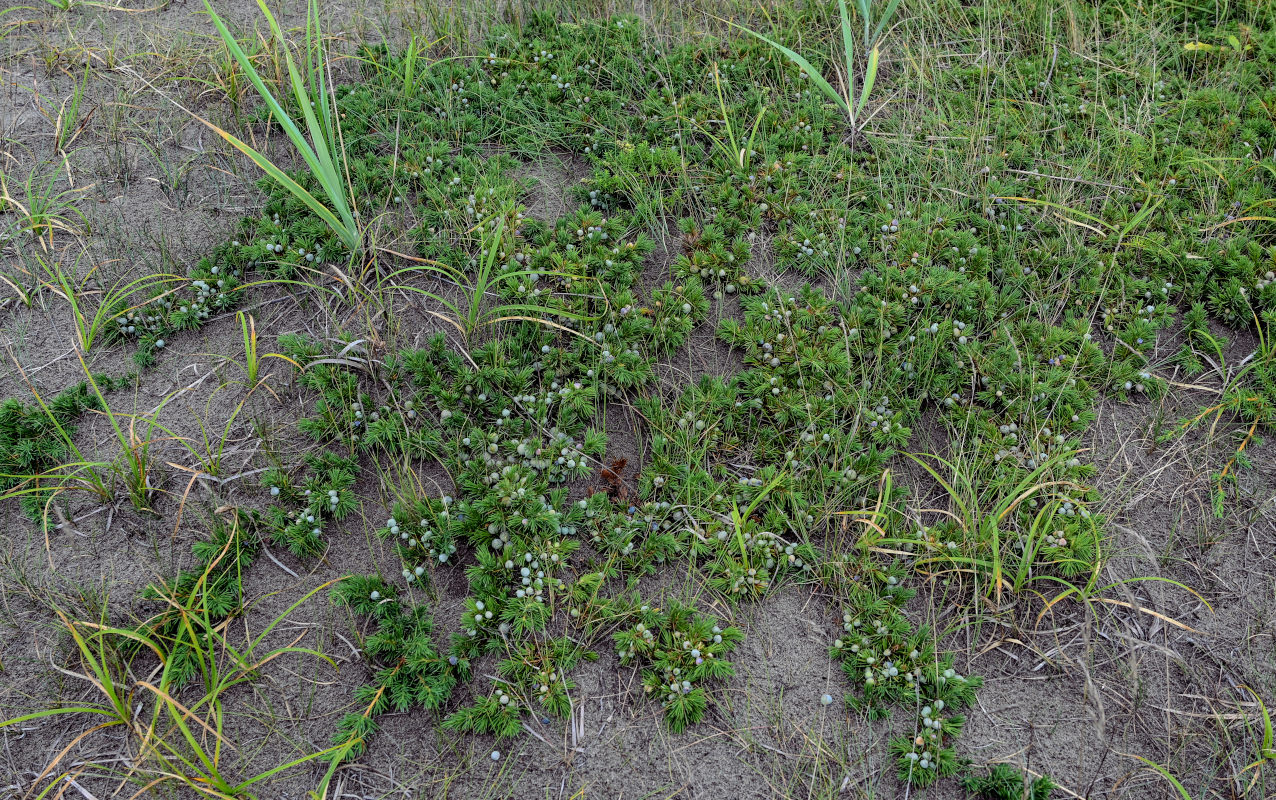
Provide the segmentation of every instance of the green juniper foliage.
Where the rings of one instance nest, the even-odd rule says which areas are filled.
[[[520,718],[525,711],[532,709],[566,718],[572,709],[570,694],[576,685],[566,675],[581,660],[595,660],[597,655],[566,638],[527,642],[511,650],[509,656],[501,661],[491,695],[478,698],[473,705],[462,707],[443,720],[443,726],[451,730],[493,734],[500,738],[518,735],[524,729]],[[483,616],[483,601],[472,601],[469,608],[476,618]]]
[[[743,637],[742,631],[733,627],[722,628],[712,619],[699,615],[695,609],[673,600],[664,613],[644,605],[639,610],[639,621],[633,628],[615,633],[614,640],[622,664],[636,662],[643,665],[642,682],[644,694],[660,700],[669,728],[676,733],[701,720],[708,706],[709,696],[703,684],[734,676],[733,665],[722,656],[731,652]]]
[[[988,768],[986,774],[978,774],[972,770],[963,774],[960,780],[962,787],[968,792],[986,800],[1049,800],[1055,786],[1052,780],[1046,775],[1031,780],[1021,771],[1007,763],[997,763]]]
[[[268,469],[262,476],[262,483],[276,501],[260,518],[274,543],[284,546],[299,557],[319,556],[324,551],[323,528],[327,520],[341,520],[356,509],[357,504],[353,489],[358,469],[356,460],[330,451],[306,454],[304,459],[307,470],[303,479],[298,480],[279,467]]]
[[[72,461],[75,454],[71,442],[77,419],[87,411],[100,411],[104,409],[102,401],[86,380],[60,392],[47,402],[25,403],[15,397],[0,401],[0,493],[33,487],[37,490],[21,493],[21,507],[34,520],[42,520],[53,490],[40,491],[41,475],[62,464]],[[104,374],[94,374],[92,379],[103,393],[131,383],[131,375],[116,379]]]
[[[405,711],[413,707],[437,709],[442,707],[459,679],[469,678],[469,663],[443,654],[437,648],[433,638],[434,622],[429,609],[422,605],[406,605],[399,600],[395,588],[376,577],[353,576],[338,583],[332,590],[334,600],[375,621],[377,628],[363,641],[363,652],[374,668],[373,682],[355,691],[355,704],[361,710],[347,714],[339,721],[333,743],[344,746],[331,754],[334,763],[358,757],[366,748],[368,737],[378,729],[373,717],[391,710]]]
[[[774,100],[770,86],[797,87],[800,74],[777,51],[751,37],[717,38],[658,52],[633,17],[563,29],[545,15],[535,15],[520,29],[499,26],[489,35],[483,60],[442,62],[420,72],[404,97],[404,59],[419,59],[419,52],[396,54],[381,46],[364,49],[365,81],[338,89],[346,164],[356,194],[392,209],[414,205],[421,257],[452,253],[457,235],[518,197],[518,183],[501,179],[516,163],[505,154],[485,161],[475,145],[498,142],[519,153],[539,153],[547,143],[583,154],[595,168],[586,185],[590,210],[627,212],[640,221],[682,211],[684,229],[712,225],[733,243],[721,251],[742,267],[742,233],[773,225],[779,265],[815,274],[829,265],[947,267],[994,278],[993,287],[1018,306],[1047,289],[1066,249],[1076,289],[1069,308],[1103,307],[1103,330],[1135,343],[1166,321],[1171,300],[1203,300],[1225,321],[1243,326],[1276,299],[1274,250],[1262,245],[1266,224],[1249,212],[1268,195],[1273,171],[1249,165],[1252,151],[1273,135],[1262,80],[1276,58],[1268,34],[1247,30],[1247,58],[1237,61],[1206,49],[1186,50],[1172,40],[1159,43],[1162,66],[1133,77],[1108,73],[1095,80],[1078,56],[1025,53],[1010,58],[992,139],[979,164],[980,204],[929,203],[905,213],[861,199],[878,174],[922,173],[930,153],[909,147],[854,149],[842,143],[843,114],[806,93]],[[170,295],[121,327],[142,338],[196,324],[221,303],[233,303],[245,269],[288,277],[335,262],[336,236],[288,192],[266,182],[271,198],[259,220],[247,220],[236,242],[218,248],[194,270],[191,297]],[[1085,148],[1116,145],[1144,172],[1147,192],[1106,193],[1077,222],[1098,221],[1097,235],[1078,247],[1073,228],[1043,224],[1038,213],[1051,198],[1049,177],[1034,173],[1036,152],[1068,152],[1085,164]],[[751,168],[691,169],[711,156],[723,109],[763,108]],[[968,92],[986,77],[981,67],[957,67],[939,78],[949,116],[921,121],[961,134]],[[1156,114],[1138,134],[1127,127],[1135,97],[1175,109],[1175,114]],[[830,9],[783,10],[784,22],[833,26]],[[407,119],[420,131],[389,154],[379,145]],[[1177,220],[1224,225],[1225,236],[1205,237],[1173,226]],[[1228,94],[1212,85],[1225,68],[1239,90]],[[1214,174],[1222,173],[1228,197],[1212,197]],[[955,26],[980,10],[954,5]],[[914,305],[936,306],[931,285]],[[1218,220],[1205,219],[1203,208],[1227,207]],[[1138,258],[1137,270],[1105,270]]]
[[[1248,274],[1247,302],[1269,303],[1255,247],[1198,241],[1156,227],[1177,204],[1194,204],[1181,180],[1156,196],[1114,195],[1076,219],[1098,232],[1082,241],[1075,226],[1043,217],[1048,185],[1031,171],[1035,149],[1086,140],[1095,90],[1072,57],[1060,57],[1052,77],[1053,105],[1007,106],[979,169],[979,202],[936,196],[877,199],[876,176],[923,170],[925,152],[851,146],[840,114],[802,92],[775,94],[764,86],[799,87],[801,76],[769,47],[749,38],[707,39],[659,53],[633,17],[569,26],[535,14],[521,29],[495,28],[479,61],[445,61],[417,74],[410,94],[401,91],[409,54],[368,47],[362,84],[337,89],[346,155],[357,195],[390,210],[411,209],[414,255],[474,270],[496,248],[499,302],[531,305],[562,328],[509,320],[462,359],[442,339],[386,358],[379,387],[311,343],[291,340],[284,349],[303,364],[320,360],[299,379],[319,396],[302,430],[352,451],[384,451],[440,460],[454,477],[456,497],[413,497],[393,508],[379,534],[395,539],[408,585],[456,563],[457,546],[468,545],[471,596],[451,653],[459,660],[497,652],[506,666],[492,693],[447,718],[454,728],[509,734],[536,703],[561,714],[568,672],[584,653],[560,652],[551,631],[564,611],[574,627],[595,635],[620,621],[652,630],[650,607],[607,589],[680,557],[697,564],[715,589],[738,602],[762,597],[784,579],[825,580],[817,537],[834,513],[903,500],[880,490],[886,469],[929,408],[945,427],[976,444],[969,485],[1009,488],[1028,477],[1050,483],[1028,502],[1010,505],[995,529],[895,519],[882,543],[929,564],[983,564],[995,556],[1020,573],[1080,577],[1093,567],[1102,527],[1084,482],[1093,469],[1075,454],[1099,396],[1160,396],[1167,388],[1145,357],[1179,301],[1203,298],[1212,313],[1240,316],[1239,300],[1215,293],[1219,280],[1183,273],[1169,254],[1191,250],[1210,269]],[[862,692],[851,703],[881,712],[894,705],[918,710],[918,735],[893,742],[902,777],[924,785],[957,769],[951,743],[979,680],[961,675],[901,613],[903,568],[856,556],[860,581],[839,585],[846,636],[835,653]],[[606,442],[593,425],[610,399],[629,392],[651,427],[651,456],[626,497],[610,491],[571,501],[562,483],[596,472]],[[651,391],[654,359],[685,342],[691,328],[731,295],[741,297],[742,317],[722,316],[717,336],[743,354],[745,368],[729,378],[706,378],[671,396]],[[284,277],[304,274],[328,243],[291,198],[276,192],[254,236],[245,233],[234,258]],[[518,158],[484,156],[480,143],[531,156],[547,143],[582,155],[593,170],[578,188],[579,209],[551,222],[532,219],[522,210],[531,186],[514,178]],[[770,230],[776,267],[813,277],[855,269],[859,285],[849,293],[766,285],[747,272],[757,231]],[[637,280],[653,220],[678,217],[677,279],[643,294]],[[724,108],[733,120],[758,120],[745,159],[717,159]],[[700,718],[706,701],[698,688],[662,697],[672,727]],[[1010,69],[1015,89],[1034,99],[1042,87],[1041,56],[1025,56]],[[646,688],[660,693],[670,652],[662,651]],[[388,153],[386,131],[421,130]],[[572,559],[586,540],[593,560],[588,569]],[[957,93],[972,76],[956,68],[948,78]],[[1043,304],[1057,311],[1046,319],[1024,313]],[[1070,291],[1060,298],[1054,288],[1066,270]]]
[[[889,750],[898,757],[899,778],[927,787],[937,778],[954,775],[960,764],[950,744],[961,732],[965,717],[953,712],[970,704],[983,680],[977,676],[963,676],[953,668],[951,656],[941,656],[935,652],[933,632],[925,626],[914,628],[901,609],[914,592],[903,587],[903,571],[896,566],[884,571],[868,571],[852,582],[842,620],[843,635],[834,640],[830,654],[841,661],[844,673],[861,692],[845,696],[848,706],[876,718],[888,715],[890,703],[916,712],[919,731],[912,736],[894,738]]]

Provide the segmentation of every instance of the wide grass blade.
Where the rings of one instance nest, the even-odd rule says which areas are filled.
[[[879,18],[876,26],[866,40],[866,45],[875,46],[877,41],[879,40],[896,11],[900,3],[900,0],[891,0]],[[868,15],[865,13],[866,33],[868,29]]]
[[[851,108],[846,98],[840,93],[803,57],[794,51],[763,35],[737,23],[729,23],[769,45],[783,54],[799,66],[817,88],[831,100],[841,107],[847,115],[851,117]]]
[[[202,121],[253,161],[274,180],[309,207],[340,237],[347,248],[356,252],[361,242],[361,235],[348,199],[344,179],[335,163],[333,127],[328,98],[321,45],[315,23],[317,11],[312,0],[308,13],[308,50],[316,77],[317,91],[314,99],[323,121],[316,117],[311,95],[291,55],[279,24],[262,0],[258,3],[274,36],[280,41],[294,99],[300,108],[309,136],[309,140],[267,86],[255,66],[208,1],[204,0],[206,9],[229,51],[253,84],[323,190],[332,208],[328,208],[261,153],[235,136],[206,120]]]
[[[863,87],[855,111],[856,119],[861,115],[866,105],[874,85],[878,68],[880,56],[880,51],[878,47],[874,46],[870,53],[865,73]]]
[[[308,207],[331,229],[339,235],[343,242],[352,249],[358,244],[359,238],[348,236],[345,222],[268,158],[237,137],[211,122],[203,120],[208,127],[249,158],[271,178],[300,200]]]
[[[844,65],[846,78],[845,87],[845,105],[849,110],[854,92],[854,34],[852,30],[850,18],[845,0],[838,0],[844,55]],[[861,12],[864,16],[867,26],[867,16],[864,6],[866,0],[861,0]]]

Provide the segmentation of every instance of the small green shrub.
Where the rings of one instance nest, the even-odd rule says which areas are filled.
[[[968,792],[988,800],[1049,800],[1055,785],[1047,775],[1031,780],[1020,770],[1007,763],[998,763],[989,767],[986,773],[981,775],[972,770],[963,774],[960,780],[962,787]]]

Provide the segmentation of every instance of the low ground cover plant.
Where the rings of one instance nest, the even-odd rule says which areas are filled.
[[[918,585],[942,586],[956,605],[977,616],[1019,607],[1043,616],[1060,602],[1099,594],[1109,526],[1084,439],[1101,401],[1160,400],[1176,385],[1172,364],[1198,375],[1223,354],[1215,322],[1257,332],[1260,344],[1212,405],[1165,436],[1225,420],[1240,427],[1218,473],[1218,505],[1274,415],[1271,326],[1276,309],[1276,259],[1270,205],[1276,34],[1228,19],[1210,35],[1246,37],[1228,50],[1153,41],[1158,66],[1117,75],[1065,50],[1023,48],[998,69],[964,62],[928,74],[936,103],[901,112],[868,106],[886,81],[881,49],[901,4],[786,6],[742,33],[734,25],[669,46],[631,15],[568,22],[541,11],[491,28],[464,58],[433,58],[430,44],[362,46],[343,80],[335,80],[311,3],[302,66],[285,56],[288,95],[274,94],[220,17],[210,19],[265,103],[264,125],[286,134],[303,161],[288,171],[253,150],[266,200],[176,286],[147,286],[146,302],[115,295],[103,341],[135,343],[140,366],[154,365],[171,337],[242,305],[254,285],[283,284],[317,307],[355,309],[396,328],[419,314],[442,331],[393,348],[354,336],[280,335],[277,356],[291,366],[309,453],[262,469],[257,508],[234,508],[195,549],[199,568],[151,586],[144,599],[167,605],[132,631],[134,643],[162,639],[166,684],[175,693],[202,675],[218,623],[243,612],[242,576],[270,546],[306,562],[322,558],[342,525],[363,516],[397,559],[387,569],[336,581],[330,598],[360,623],[357,648],[368,677],[335,727],[320,788],[374,743],[383,714],[417,709],[436,714],[443,730],[507,739],[532,731],[529,719],[575,720],[576,669],[613,653],[675,734],[716,715],[744,633],[730,617],[788,585],[816,591],[844,711],[872,720],[901,713],[912,727],[888,743],[898,780],[921,789],[949,777],[981,796],[1047,798],[1054,784],[1000,764],[973,771],[958,742],[983,678],[963,673],[945,642],[954,631],[920,623],[908,609]],[[33,407],[11,399],[0,410],[1,488],[47,506],[49,476],[73,477],[71,422],[111,390],[102,380]],[[552,152],[583,165],[565,211],[549,220],[531,213],[536,187],[522,170]],[[661,376],[671,354],[717,346],[737,360],[718,374]],[[617,451],[613,414],[641,417],[642,457]],[[948,193],[898,179],[957,163],[964,175]],[[437,586],[464,583],[460,618],[436,620]],[[665,597],[650,582],[675,569],[695,576],[696,591]],[[408,476],[420,464],[442,467],[448,485],[427,487]],[[977,24],[981,8],[940,2],[941,11]],[[650,270],[659,235],[672,250],[667,272]],[[1041,152],[1066,158],[1065,176],[1042,173]],[[843,47],[818,49],[794,34],[807,27]],[[1118,13],[1103,5],[1082,12],[1097,30]],[[360,479],[376,475],[385,503],[359,492]],[[199,632],[184,625],[192,608],[204,616]],[[220,793],[247,792],[218,776]]]

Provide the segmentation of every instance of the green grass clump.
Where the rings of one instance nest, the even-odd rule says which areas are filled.
[[[260,550],[260,540],[251,516],[235,510],[229,519],[214,515],[211,522],[211,536],[192,545],[196,562],[193,568],[181,571],[172,580],[163,580],[150,584],[141,593],[148,606],[158,607],[155,613],[134,627],[140,638],[126,641],[133,652],[140,652],[146,641],[170,642],[166,658],[170,681],[174,687],[181,687],[200,676],[200,649],[185,638],[192,632],[186,629],[192,609],[211,624],[216,624],[240,612],[243,605],[243,577]],[[204,646],[213,644],[205,630]]]
[[[258,150],[211,123],[206,123],[265,172],[275,186],[306,206],[351,253],[357,253],[362,245],[362,232],[356,219],[357,209],[348,193],[348,185],[342,173],[343,162],[328,82],[329,61],[320,22],[320,5],[312,0],[307,5],[304,57],[299,65],[293,56],[292,47],[266,4],[258,3],[274,37],[282,43],[283,61],[287,68],[289,93],[284,96],[289,108],[285,109],[266,84],[253,61],[245,52],[208,0],[204,5],[224,44],[269,109],[273,120],[282,128],[306,165],[305,185],[279,166]]]
[[[1276,425],[1276,342],[1271,337],[1276,321],[1276,311],[1265,311],[1257,322],[1258,347],[1241,365],[1228,365],[1223,352],[1224,338],[1213,335],[1206,329],[1203,313],[1198,304],[1185,317],[1185,344],[1176,356],[1189,371],[1195,368],[1203,370],[1198,353],[1204,354],[1225,379],[1219,398],[1160,434],[1157,443],[1164,443],[1189,431],[1207,426],[1210,433],[1222,427],[1229,442],[1225,449],[1228,454],[1223,467],[1214,473],[1215,489],[1212,496],[1212,505],[1216,516],[1223,517],[1226,497],[1226,487],[1236,485],[1240,471],[1253,466],[1247,448],[1262,442],[1261,431]]]
[[[60,750],[31,785],[33,790],[44,784],[43,795],[51,792],[65,780],[102,780],[122,787],[132,783],[142,793],[161,785],[224,798],[255,798],[256,785],[286,771],[329,754],[325,749],[256,771],[246,770],[238,759],[225,758],[228,716],[235,713],[236,688],[257,681],[262,666],[285,654],[310,656],[334,666],[325,655],[296,644],[270,650],[263,644],[276,627],[324,586],[311,590],[243,642],[231,642],[224,623],[226,611],[239,600],[238,579],[251,556],[251,545],[240,538],[242,518],[236,518],[195,549],[203,569],[181,575],[173,585],[149,587],[146,596],[162,601],[162,612],[139,626],[118,628],[101,621],[72,621],[60,608],[53,609],[74,646],[76,657],[64,674],[81,678],[93,690],[73,702],[0,721],[0,728],[70,715],[87,716],[96,722],[77,738],[84,739],[110,731],[112,745],[126,753],[127,769],[119,769],[117,760],[70,760],[70,747]]]

